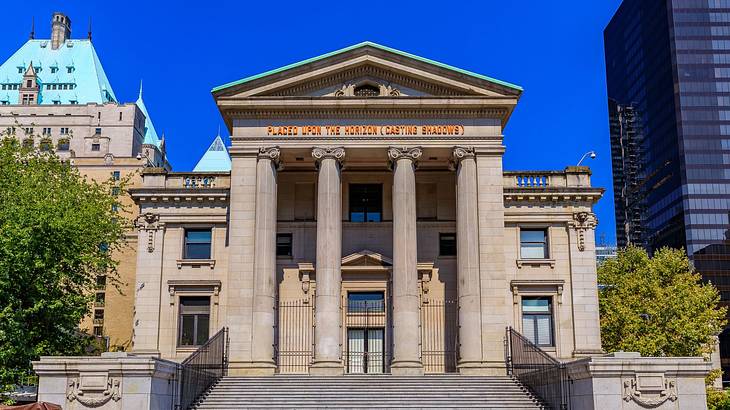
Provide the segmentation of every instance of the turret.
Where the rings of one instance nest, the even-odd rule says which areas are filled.
[[[52,17],[51,44],[53,50],[57,49],[64,44],[67,39],[70,39],[71,33],[71,21],[69,17],[59,12],[55,12]]]

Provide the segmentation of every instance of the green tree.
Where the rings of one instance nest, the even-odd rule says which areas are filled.
[[[115,285],[119,283],[112,254],[124,244],[124,234],[129,222],[117,212],[121,205],[111,193],[112,181],[97,183],[82,177],[76,169],[49,152],[39,152],[21,144],[8,133],[0,142],[0,391],[22,381],[31,371],[31,361],[42,355],[68,355],[87,354],[94,340],[77,330],[81,319],[89,313],[97,276],[106,274],[107,282]]]
[[[600,316],[603,349],[609,352],[620,351],[636,351],[645,356],[697,356],[710,353],[714,347],[714,337],[721,332],[725,323],[726,307],[718,307],[719,293],[711,283],[703,283],[699,274],[695,272],[683,250],[662,248],[651,259],[642,248],[630,247],[618,252],[617,258],[606,261],[599,266],[598,272]]]

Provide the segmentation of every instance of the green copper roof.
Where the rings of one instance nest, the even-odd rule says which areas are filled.
[[[234,86],[246,83],[267,76],[278,73],[310,63],[343,53],[360,48],[369,46],[375,48],[396,54],[449,70],[462,74],[499,84],[516,90],[523,91],[522,87],[514,84],[499,80],[479,74],[425,58],[395,49],[372,42],[366,41],[312,58],[304,60],[275,69],[218,86],[212,89],[213,93]]]
[[[0,66],[0,104],[18,104],[19,91],[17,87],[21,83],[23,75],[31,63],[35,69],[40,88],[38,104],[76,104],[116,102],[116,98],[93,45],[90,40],[69,39],[57,49],[52,49],[50,40],[29,40],[4,62]]]
[[[161,147],[161,141],[156,131],[152,121],[142,97],[142,83],[140,83],[140,87],[138,99],[135,103],[139,108],[145,116],[144,137],[143,143],[153,145],[159,148]]]

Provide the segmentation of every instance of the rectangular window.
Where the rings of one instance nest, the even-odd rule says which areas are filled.
[[[92,143],[91,147],[91,151],[100,151],[100,144],[96,143]]]
[[[100,320],[99,319],[103,320],[104,318],[104,310],[98,309],[94,311],[94,319]]]
[[[118,196],[120,193],[120,187],[116,187],[116,186],[111,188],[111,194],[114,196]]]
[[[349,184],[349,209],[350,221],[355,222],[380,222],[382,219],[382,184]]]
[[[120,180],[120,171],[114,171],[113,170],[112,175],[113,180],[118,181]]]
[[[292,257],[292,235],[293,234],[289,233],[276,234],[276,256],[281,257]]]
[[[97,135],[101,135],[102,133],[102,128],[96,128],[95,130],[95,134]]]
[[[439,256],[456,256],[457,251],[456,246],[456,233],[439,233]]]
[[[59,139],[58,144],[58,151],[69,151],[70,147],[70,143],[68,139]]]
[[[185,229],[184,257],[186,259],[211,259],[211,247],[212,229]]]
[[[69,128],[65,127],[61,127],[60,129],[60,133],[61,135],[65,135],[69,134]]]
[[[523,259],[544,259],[548,258],[547,235],[547,229],[520,229],[520,257]]]
[[[103,336],[103,327],[101,326],[94,326],[93,330],[94,336],[98,336],[99,337]]]
[[[522,334],[529,340],[539,346],[546,347],[554,347],[553,332],[552,302],[550,297],[522,297]]]
[[[385,308],[384,292],[348,292],[348,313],[382,312],[384,312]]]
[[[178,346],[199,346],[205,343],[209,339],[210,297],[180,297]]]
[[[51,128],[43,128],[43,132],[42,130],[43,135],[47,135],[45,136],[51,135]]]

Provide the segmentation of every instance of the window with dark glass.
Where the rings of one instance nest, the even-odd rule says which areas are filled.
[[[520,258],[525,259],[544,259],[548,258],[547,235],[547,229],[520,229]]]
[[[94,143],[91,146],[91,151],[100,151],[100,144]]]
[[[382,184],[349,184],[349,209],[350,221],[355,222],[380,222],[382,219]]]
[[[120,187],[116,187],[116,186],[111,188],[111,194],[114,196],[118,196],[120,193]]]
[[[211,229],[185,229],[184,258],[187,259],[211,259],[211,243],[212,233]]]
[[[276,256],[281,257],[292,257],[292,233],[282,233],[276,235]]]
[[[348,311],[349,313],[379,312],[383,312],[385,308],[384,292],[348,292]]]
[[[34,146],[34,140],[30,138],[28,138],[23,140],[23,144],[22,145],[26,148],[33,148]]]
[[[209,339],[210,297],[180,297],[179,319],[178,346],[198,346],[203,344]]]
[[[112,175],[113,180],[118,181],[120,180],[120,171],[114,171],[113,170]]]
[[[357,96],[367,97],[380,96],[380,88],[377,86],[369,84],[364,84],[359,86],[355,87],[354,91],[354,95]]]
[[[550,297],[522,297],[522,334],[529,340],[538,346],[547,347],[554,347],[553,332],[552,302]]]
[[[104,318],[104,310],[98,309],[97,308],[94,312],[94,319],[99,320],[103,320]]]
[[[95,300],[96,307],[97,306],[103,307],[105,304],[105,293],[101,292],[100,293],[96,293]]]
[[[104,275],[100,275],[96,277],[96,288],[100,290],[101,290],[105,289],[106,285],[106,276]]]
[[[103,336],[103,327],[101,326],[94,326],[93,330],[94,336],[99,336],[99,337]]]
[[[456,233],[439,233],[439,252],[440,256],[455,256],[457,251],[456,246]]]
[[[45,152],[47,151],[51,151],[52,149],[52,140],[47,138],[45,138],[41,140],[39,146],[40,150]]]
[[[59,139],[58,144],[58,151],[68,151],[70,148],[70,141],[67,139]]]

